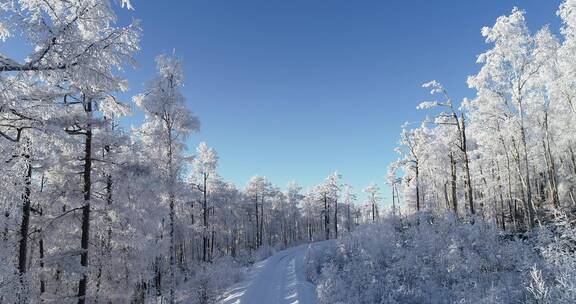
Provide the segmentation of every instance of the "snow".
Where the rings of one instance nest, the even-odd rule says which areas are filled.
[[[311,246],[320,246],[320,244],[306,244],[284,250],[279,252],[265,260],[256,263],[248,273],[245,279],[229,289],[223,296],[220,304],[314,304],[318,303],[317,297],[314,284],[307,280],[306,276],[304,259],[307,251]]]

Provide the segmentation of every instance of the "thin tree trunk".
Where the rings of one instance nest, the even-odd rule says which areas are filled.
[[[24,192],[22,196],[23,200],[22,211],[22,217],[20,229],[20,240],[19,245],[18,266],[20,278],[21,288],[19,296],[19,303],[28,303],[28,294],[27,287],[28,283],[25,277],[27,270],[27,255],[28,235],[30,218],[31,204],[31,188],[32,166],[30,162],[29,145],[28,141],[25,148],[26,150],[22,155],[26,163],[26,174],[24,180]]]
[[[258,200],[258,196],[257,193],[254,201],[255,205],[255,209],[256,227],[256,233],[255,248],[256,250],[259,246],[259,242],[260,243],[259,239],[260,239],[259,235],[260,231],[259,225],[259,211]]]
[[[546,149],[545,151],[547,152],[549,161],[549,176],[552,200],[555,207],[558,207],[560,202],[559,203],[558,187],[557,183],[555,163],[554,158],[551,151],[550,144],[550,136],[548,122],[548,113],[549,112],[545,111],[545,116],[544,121],[545,127]]]
[[[513,199],[512,192],[512,173],[511,169],[510,158],[508,154],[508,150],[503,137],[501,136],[500,135],[500,140],[504,149],[504,153],[506,157],[507,174],[508,192],[508,203],[509,211],[514,228],[515,232],[518,229],[517,224],[516,203]],[[512,208],[512,204],[514,204],[514,208]],[[500,128],[499,131],[500,133]]]
[[[328,207],[327,196],[328,195],[324,194],[324,208],[325,232],[325,238],[327,241],[330,237],[329,218],[329,212]]]
[[[335,210],[334,215],[335,213],[334,225],[335,237],[337,240],[338,236],[338,205],[337,198],[334,203],[335,203]]]
[[[78,285],[78,304],[84,304],[86,301],[86,297],[88,282],[88,258],[90,225],[91,191],[92,150],[92,100],[85,100],[85,111],[87,115],[87,122],[86,126],[84,160],[83,181],[84,187],[83,191],[84,197],[84,201],[82,209],[81,240],[81,249],[82,251],[80,257],[81,266],[83,267],[85,272],[83,273]]]
[[[173,152],[174,138],[174,128],[172,119],[169,114],[163,114],[162,118],[165,123],[165,129],[167,133],[167,158],[169,185],[168,183],[169,199],[169,217],[170,221],[169,225],[170,249],[169,247],[170,287],[170,291],[169,304],[175,304],[175,290],[176,286],[175,273],[175,198],[175,186],[177,178],[174,166],[174,156]],[[175,85],[173,81],[173,74],[169,78],[169,86],[170,90],[174,89]]]
[[[457,178],[456,163],[454,157],[452,153],[450,153],[451,173],[451,197],[454,214],[455,214],[456,218],[458,218],[458,211],[457,190]]]
[[[41,273],[44,271],[44,265],[45,267],[44,258],[44,239],[42,229],[40,229],[39,233],[40,237],[39,242],[39,264]],[[46,289],[46,283],[43,276],[41,274],[40,278],[40,302],[42,303],[44,302],[43,295],[45,293]],[[40,191],[42,194],[44,187],[46,180],[43,172],[41,178]],[[39,207],[39,216],[43,216],[43,211],[42,207]]]
[[[44,241],[43,237],[40,237],[39,244],[39,259],[40,259],[39,263],[41,271],[42,272],[44,268],[45,264],[44,263]],[[43,295],[46,291],[45,282],[44,278],[41,275],[40,282],[40,301],[43,302]]]
[[[395,186],[393,182],[392,187],[392,196],[393,200],[392,209],[393,216],[396,216],[396,209],[395,192]]]
[[[373,192],[371,200],[372,218],[372,222],[375,222],[376,220],[376,208],[375,195]]]
[[[264,228],[265,223],[264,218],[264,194],[262,194],[261,197],[261,207],[260,205],[261,210],[260,214],[261,218],[260,223],[260,231],[259,236],[260,234],[260,239],[259,246],[262,246],[263,242]]]
[[[464,159],[464,164],[467,183],[467,188],[469,208],[471,215],[475,215],[475,211],[473,197],[473,191],[470,171],[469,160],[467,148],[466,138],[465,123],[464,117],[462,114],[462,148]]]
[[[416,207],[418,213],[420,210],[420,198],[419,179],[419,168],[418,163],[416,163],[415,172],[416,194]],[[374,210],[373,213],[374,215]],[[373,219],[374,221],[374,218]]]
[[[518,99],[520,118],[521,130],[521,138],[524,151],[523,159],[525,168],[526,179],[527,203],[526,203],[528,222],[528,229],[530,230],[534,227],[535,221],[535,214],[532,199],[532,193],[530,177],[530,169],[528,157],[528,152],[526,134],[524,123],[524,117],[523,104],[521,99]]]
[[[351,222],[352,218],[351,220],[350,201],[347,205],[347,229],[349,233],[351,230],[352,223]]]
[[[496,160],[497,175],[494,169],[492,171],[493,176],[496,180],[498,184],[498,190],[500,202],[501,220],[501,226],[502,230],[506,231],[505,217],[504,198],[501,179],[499,162]]]
[[[205,173],[203,176],[203,229],[204,227],[203,236],[203,262],[208,262],[208,243],[209,241],[207,233],[208,233],[208,215],[209,209],[208,211],[207,196],[207,176]]]
[[[512,143],[514,150],[514,155],[513,155],[516,165],[517,172],[520,185],[519,189],[521,193],[522,201],[522,206],[524,221],[525,226],[526,225],[527,229],[531,229],[530,226],[530,221],[528,212],[529,204],[527,197],[526,199],[526,194],[525,190],[529,186],[527,186],[525,178],[522,172],[522,159],[520,155],[520,152],[516,143],[516,139],[512,138]]]

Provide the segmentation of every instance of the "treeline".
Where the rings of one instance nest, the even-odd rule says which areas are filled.
[[[445,88],[435,81],[424,84],[438,99],[420,104],[419,109],[427,110],[428,119],[412,130],[408,124],[404,125],[398,149],[399,159],[390,166],[389,183],[395,189],[399,189],[409,208],[414,211],[429,210],[450,212],[460,218],[480,217],[492,221],[506,231],[526,231],[546,222],[551,209],[573,209],[576,205],[576,139],[575,135],[576,111],[574,102],[576,95],[576,6],[573,1],[564,1],[556,14],[562,19],[561,38],[554,35],[547,26],[533,34],[527,29],[524,10],[514,9],[510,15],[499,17],[493,26],[482,28],[482,34],[491,48],[478,56],[477,62],[482,65],[477,74],[468,77],[468,85],[477,92],[473,99],[465,99],[460,103],[454,102]]]

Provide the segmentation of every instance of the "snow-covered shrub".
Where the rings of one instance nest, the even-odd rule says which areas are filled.
[[[0,247],[0,303],[7,303],[16,302],[16,292],[21,286],[19,283],[18,272],[11,260],[15,253],[9,248],[4,247]],[[4,237],[1,233],[0,236]]]
[[[323,253],[319,255],[312,252],[308,255],[307,262],[310,278],[318,284],[317,290],[321,303],[371,304],[378,303],[513,303],[524,302],[529,296],[529,292],[525,287],[530,278],[530,271],[533,265],[538,262],[538,256],[528,242],[504,235],[496,228],[479,220],[474,224],[462,223],[452,218],[438,217],[425,213],[404,220],[389,218],[381,223],[365,226],[340,240],[336,245],[333,256]]]
[[[309,246],[305,258],[307,277],[313,281],[316,281],[321,272],[323,266],[331,263],[336,257],[336,243],[332,242],[326,242],[321,246]]]
[[[263,245],[258,249],[254,251],[241,250],[236,254],[235,261],[242,266],[248,267],[255,263],[263,260],[271,256],[279,250],[273,247],[267,245]]]
[[[235,262],[232,258],[226,256],[207,264],[199,265],[192,277],[187,283],[187,288],[180,288],[180,292],[184,293],[180,296],[181,302],[195,304],[209,304],[216,303],[217,298],[222,294],[225,289],[240,280],[241,276],[241,268],[239,264]]]
[[[262,245],[261,247],[254,252],[253,253],[253,262],[257,262],[265,259],[271,256],[276,252],[275,248],[268,245]]]
[[[249,251],[245,250],[240,250],[236,255],[235,260],[241,265],[245,267],[252,265],[254,262],[254,258],[253,254]]]
[[[576,303],[576,221],[572,219],[565,213],[554,209],[550,209],[548,216],[551,220],[547,225],[537,231],[536,236],[536,246],[543,260],[539,266],[535,266],[532,273],[532,280],[527,287],[530,292],[533,302],[538,303]]]

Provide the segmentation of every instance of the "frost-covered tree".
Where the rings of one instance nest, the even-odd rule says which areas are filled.
[[[193,161],[193,165],[194,169],[193,173],[194,175],[193,180],[194,185],[202,194],[202,214],[204,231],[203,232],[203,261],[208,263],[208,250],[209,238],[208,234],[209,208],[207,199],[208,193],[208,180],[216,174],[216,170],[218,159],[218,157],[214,149],[208,147],[206,143],[203,142],[199,144],[196,150],[197,155]]]
[[[200,124],[198,120],[185,105],[185,99],[180,90],[184,83],[184,77],[180,59],[163,55],[159,55],[156,60],[158,75],[147,84],[145,93],[141,93],[134,98],[137,105],[145,111],[146,120],[140,131],[142,138],[150,150],[155,152],[155,158],[159,161],[158,173],[161,178],[164,189],[159,198],[169,205],[169,226],[168,231],[170,243],[169,256],[170,280],[170,292],[169,297],[170,303],[174,303],[175,297],[176,280],[175,275],[176,270],[175,251],[175,229],[177,193],[179,185],[181,185],[181,176],[184,166],[188,161],[184,154],[185,146],[184,142],[189,135],[199,129]]]
[[[420,109],[428,109],[438,107],[446,110],[438,114],[434,120],[435,124],[454,127],[457,135],[457,139],[453,144],[460,153],[464,166],[466,181],[467,196],[469,211],[471,215],[475,214],[471,173],[470,172],[470,164],[469,155],[466,132],[466,118],[461,107],[457,110],[454,106],[446,90],[441,84],[436,81],[431,81],[422,86],[426,88],[431,88],[431,94],[438,94],[442,95],[444,100],[440,101],[435,101],[423,102],[417,107]],[[455,161],[452,152],[450,152],[450,160],[452,172],[452,177],[451,184],[453,193],[455,192],[456,184]],[[457,216],[457,203],[456,196],[452,194],[454,212]],[[450,138],[454,136],[449,136],[445,138]]]
[[[370,183],[363,191],[368,194],[371,207],[371,218],[374,223],[377,220],[378,216],[378,206],[381,199],[380,188],[377,184],[374,183]]]
[[[511,131],[517,130],[519,137],[512,136],[512,144],[518,148],[520,157],[518,161],[522,164],[522,184],[525,190],[525,198],[523,202],[529,228],[534,227],[536,217],[532,181],[535,177],[532,173],[530,161],[531,157],[529,147],[533,137],[531,125],[536,124],[539,107],[547,102],[545,95],[542,95],[543,85],[539,76],[546,71],[545,67],[557,47],[547,28],[542,29],[536,35],[531,35],[526,25],[523,11],[514,8],[511,15],[499,17],[493,27],[484,27],[482,33],[488,43],[492,43],[494,47],[479,56],[478,62],[484,64],[478,74],[469,78],[468,82],[470,87],[475,88],[478,92],[477,103],[487,103],[478,109],[483,110],[489,107],[496,109],[505,116],[504,124],[510,124]]]
[[[254,244],[254,250],[263,245],[264,223],[264,208],[265,200],[269,193],[271,185],[269,181],[264,177],[256,175],[252,177],[246,186],[245,189],[246,194],[251,198],[254,204],[254,211],[253,215],[255,220]]]
[[[1,54],[0,81],[4,87],[17,89],[8,94],[16,93],[17,99],[4,95],[0,104],[3,120],[12,121],[18,116],[19,124],[2,124],[6,130],[0,133],[6,139],[24,139],[27,146],[31,142],[22,135],[24,130],[32,127],[51,136],[66,137],[65,133],[56,131],[60,127],[70,134],[83,136],[83,193],[81,234],[80,265],[75,271],[79,273],[77,297],[80,304],[86,302],[88,282],[90,227],[92,156],[92,134],[99,121],[93,114],[99,105],[104,109],[111,101],[112,93],[126,90],[126,83],[116,75],[115,71],[133,63],[132,54],[138,50],[139,29],[136,23],[126,26],[117,26],[115,13],[109,1],[74,1],[64,4],[58,1],[31,2],[25,1],[13,1],[1,6],[4,18],[0,26],[2,39],[20,36],[33,46],[33,51],[23,63],[12,60],[9,54]],[[41,210],[31,207],[30,194],[25,194],[22,212],[19,267],[22,285],[28,285],[25,277],[27,248],[31,210]],[[26,174],[26,193],[31,193],[33,170],[30,164]],[[22,290],[19,301],[26,302],[29,290]],[[35,156],[27,152],[22,152],[25,160]],[[29,109],[35,109],[35,115]]]

